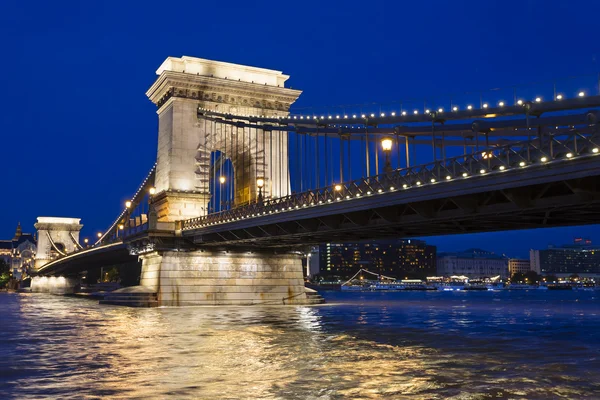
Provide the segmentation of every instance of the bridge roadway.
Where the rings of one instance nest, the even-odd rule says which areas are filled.
[[[431,182],[426,182],[406,189],[381,185],[381,189],[359,197],[346,195],[347,186],[340,190],[339,196],[319,204],[305,206],[297,201],[282,203],[269,213],[258,207],[246,212],[253,214],[230,213],[231,221],[209,223],[210,218],[201,218],[185,222],[182,235],[198,246],[257,246],[263,248],[272,248],[387,237],[413,237],[590,224],[600,223],[600,157],[594,153],[573,158],[566,158],[519,167]]]

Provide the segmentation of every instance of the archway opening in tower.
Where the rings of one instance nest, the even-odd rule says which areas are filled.
[[[235,174],[233,164],[230,158],[219,150],[211,152],[210,159],[209,188],[211,196],[208,206],[209,213],[214,213],[230,209],[234,207],[235,187]]]

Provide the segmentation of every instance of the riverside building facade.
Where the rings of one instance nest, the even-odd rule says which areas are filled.
[[[529,259],[509,259],[508,262],[508,268],[509,276],[512,276],[517,273],[522,273],[524,274],[530,271],[531,271],[531,264]]]
[[[499,275],[503,279],[508,278],[508,259],[504,256],[480,249],[472,248],[461,252],[445,253],[439,253],[437,257],[437,276],[466,276],[472,279],[487,278],[495,277]]]
[[[550,246],[546,249],[538,250],[530,250],[530,260],[532,268],[537,272],[543,275],[553,275],[561,277],[565,277],[575,274],[581,277],[600,277],[600,246],[593,246],[591,239],[575,238],[573,244],[558,246]]]
[[[409,239],[387,239],[389,240],[369,241],[350,243],[331,243],[320,245],[318,250],[319,266],[319,275],[327,278],[348,279],[362,268],[374,273],[401,279],[424,279],[428,276],[434,275],[436,270],[436,246],[427,245],[424,241]]]

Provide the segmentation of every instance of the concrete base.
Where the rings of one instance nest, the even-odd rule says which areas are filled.
[[[31,292],[43,293],[60,294],[71,294],[75,293],[75,289],[79,286],[79,282],[77,279],[61,277],[43,277],[37,276],[32,278],[31,283]]]
[[[140,256],[142,260],[142,271],[140,284],[157,292],[158,306],[215,305],[296,304],[307,304],[311,303],[306,296],[300,255],[289,253],[283,254],[206,250],[208,251],[178,252],[169,251],[161,252],[154,252]]]

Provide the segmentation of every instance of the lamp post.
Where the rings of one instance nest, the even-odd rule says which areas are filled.
[[[391,164],[389,159],[389,155],[391,151],[392,145],[392,140],[388,138],[386,138],[382,140],[382,146],[385,156],[385,162],[384,171],[387,173],[391,172],[392,170]]]
[[[258,189],[259,190],[257,199],[258,203],[262,204],[263,200],[262,187],[263,189],[264,183],[264,178],[260,177],[256,179],[256,182]]]

